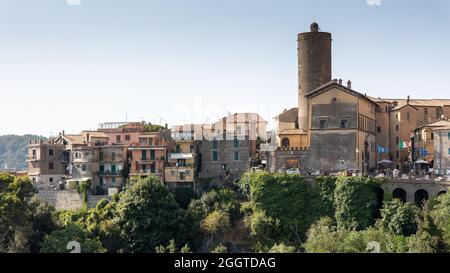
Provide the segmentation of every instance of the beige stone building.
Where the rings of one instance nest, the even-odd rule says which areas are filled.
[[[332,172],[342,169],[356,169],[361,172],[368,173],[379,167],[378,162],[382,160],[392,161],[391,167],[405,171],[410,168],[413,160],[413,144],[411,140],[414,131],[426,124],[450,117],[450,99],[413,99],[408,96],[404,99],[396,99],[372,97],[352,89],[350,80],[345,87],[341,80],[331,80],[331,34],[320,31],[317,23],[312,23],[310,32],[298,34],[299,94],[298,106],[284,111],[275,118],[278,150],[272,153],[273,171],[282,169],[297,168],[305,172]],[[430,128],[428,134],[432,133]]]

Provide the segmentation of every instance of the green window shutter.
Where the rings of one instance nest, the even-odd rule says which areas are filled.
[[[150,158],[151,160],[155,160],[155,150],[150,150]]]

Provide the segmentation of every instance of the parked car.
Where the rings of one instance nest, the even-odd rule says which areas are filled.
[[[294,168],[290,169],[289,169],[285,172],[288,174],[300,174],[302,173],[298,170],[300,169]]]
[[[345,170],[343,174],[343,175],[348,176],[358,176],[360,173],[360,171],[356,169],[347,169],[349,170]]]

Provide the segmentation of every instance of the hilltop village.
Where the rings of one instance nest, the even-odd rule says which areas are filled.
[[[236,181],[247,170],[296,173],[307,175],[327,175],[345,172],[357,176],[385,176],[408,179],[421,176],[427,179],[438,176],[445,180],[450,171],[450,99],[380,98],[375,93],[371,96],[353,89],[351,82],[332,78],[332,34],[321,31],[317,23],[312,23],[308,32],[298,34],[298,105],[284,111],[275,117],[275,131],[267,132],[267,121],[257,113],[236,113],[222,118],[211,124],[182,124],[170,128],[166,125],[156,125],[143,122],[116,122],[100,124],[97,130],[71,134],[63,132],[47,141],[30,141],[28,155],[28,174],[37,189],[47,191],[74,190],[83,182],[89,181],[90,189],[94,195],[111,195],[122,190],[130,177],[154,175],[171,188],[188,187],[195,191]]]

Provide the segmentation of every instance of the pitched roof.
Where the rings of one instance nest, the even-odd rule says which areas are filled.
[[[62,135],[62,139],[63,138],[68,142],[71,144],[86,144],[84,140],[84,137],[82,135],[68,134]]]
[[[446,106],[450,105],[450,99],[410,99],[409,102],[410,105],[416,107],[439,107]],[[380,98],[370,97],[373,101],[378,102],[383,102],[392,103],[397,102],[399,106],[400,105],[406,105],[407,103],[407,99]]]
[[[80,135],[89,134],[90,137],[93,138],[105,138],[109,137],[103,132],[99,131],[82,131],[80,134]]]
[[[334,87],[340,89],[340,90],[350,94],[366,100],[369,102],[378,106],[378,104],[369,97],[364,94],[362,94],[350,88],[344,86],[335,81],[331,81],[313,90],[307,94],[306,93],[306,97],[314,97],[329,90]]]
[[[440,120],[423,125],[417,129],[428,128],[439,129],[441,128],[450,127],[450,121],[442,119]]]

